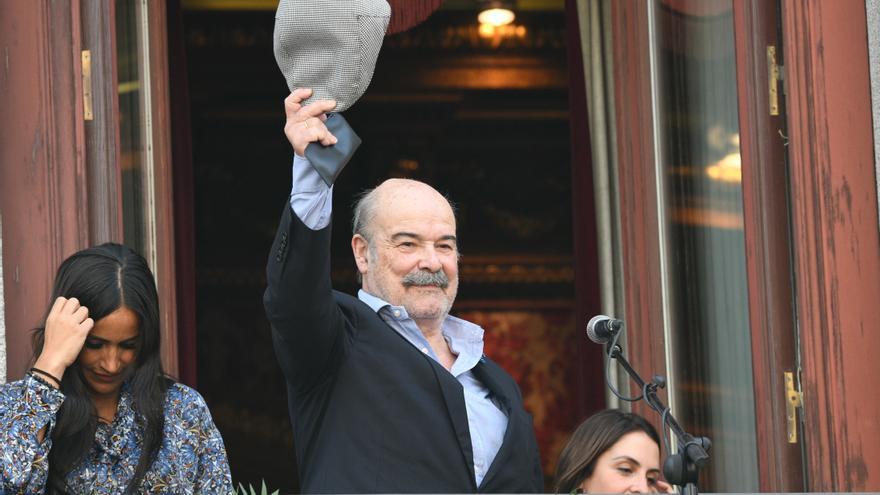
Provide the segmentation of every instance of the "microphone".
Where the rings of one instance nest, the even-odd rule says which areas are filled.
[[[619,332],[623,329],[624,322],[617,319],[613,319],[604,315],[596,315],[588,322],[586,332],[589,339],[593,342],[599,344],[604,344],[608,342]]]

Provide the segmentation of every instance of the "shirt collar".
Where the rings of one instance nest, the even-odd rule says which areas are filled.
[[[109,424],[99,422],[96,434],[96,443],[99,449],[104,450],[107,454],[116,459],[122,458],[126,449],[131,447],[129,435],[135,428],[135,415],[128,380],[122,386],[116,413],[113,422]]]
[[[382,308],[387,306],[391,306],[390,304],[380,298],[368,293],[361,288],[358,292],[358,298],[376,312],[378,313]]]
[[[455,376],[474,368],[483,356],[483,339],[484,331],[480,326],[462,319],[451,316],[447,316],[442,328],[443,334],[452,352],[458,356],[450,371]]]
[[[473,368],[483,356],[483,342],[484,330],[478,325],[456,317],[447,315],[442,325],[442,333],[453,353],[459,356],[450,371],[455,376]],[[409,318],[404,307],[400,306],[394,306],[380,298],[360,289],[358,293],[358,298],[376,312],[380,314],[383,309],[387,308],[396,318],[408,320],[415,328],[415,323]]]

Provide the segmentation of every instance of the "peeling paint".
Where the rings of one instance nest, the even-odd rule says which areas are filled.
[[[860,491],[864,490],[868,476],[868,469],[864,461],[861,456],[854,456],[849,459],[846,464],[846,472],[848,477],[847,482],[847,491]]]
[[[8,47],[4,47],[5,58],[4,69],[4,81],[8,81],[9,77],[10,70],[9,55],[9,47],[7,46]]]
[[[842,192],[846,203],[846,207],[848,215],[851,216],[852,214],[852,192],[848,182],[844,176],[842,186]]]
[[[32,178],[37,176],[38,166],[38,154],[42,147],[41,134],[41,127],[39,124],[35,130],[32,142],[31,152],[30,169],[30,174]]]

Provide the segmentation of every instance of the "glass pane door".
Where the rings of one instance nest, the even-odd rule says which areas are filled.
[[[149,51],[146,0],[117,0],[115,4],[119,105],[120,160],[123,216],[123,235],[124,243],[141,253],[155,270],[156,265],[155,200],[151,112],[149,79]]]
[[[673,412],[687,431],[713,439],[712,460],[701,476],[700,490],[718,492],[752,492],[758,490],[754,395],[745,253],[733,20],[731,0],[653,0],[649,15],[651,32],[657,165],[660,179],[659,204],[663,224],[660,229],[666,293],[667,349]]]
[[[116,0],[112,5],[115,10],[115,37],[118,98],[118,113],[120,188],[123,242],[139,252],[146,258],[155,276],[160,300],[161,355],[165,372],[173,376],[178,376],[177,301],[174,244],[173,189],[172,185],[168,82],[166,12],[165,3],[148,0]]]

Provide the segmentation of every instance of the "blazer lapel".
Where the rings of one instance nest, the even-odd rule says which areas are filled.
[[[507,393],[499,384],[495,378],[493,372],[483,359],[474,367],[472,371],[475,377],[489,389],[493,397],[508,417],[508,424],[504,436],[503,442],[490,467],[481,483],[481,491],[490,486],[492,479],[498,472],[503,467],[507,465],[507,459],[510,455],[512,447],[510,442],[519,426],[515,412],[511,406],[511,398]]]
[[[464,400],[463,386],[446,370],[429,356],[424,356],[432,366],[447,407],[453,427],[463,455],[463,459],[467,467],[474,490],[476,489],[472,445],[468,421],[467,411]]]
[[[462,384],[436,361],[429,356],[418,351],[401,335],[380,318],[377,314],[376,318],[380,320],[387,329],[403,341],[406,342],[406,346],[421,356],[431,367],[443,396],[452,425],[463,456],[463,460],[469,473],[473,491],[477,490],[475,478],[472,444]],[[505,434],[505,442],[507,437]]]

